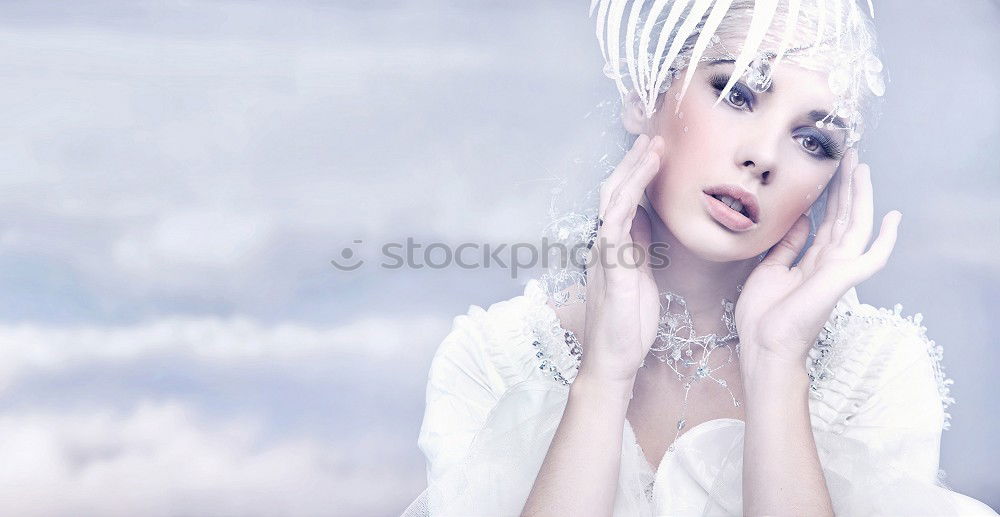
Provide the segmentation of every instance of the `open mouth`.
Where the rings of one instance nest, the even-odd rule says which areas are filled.
[[[731,209],[739,213],[751,221],[756,222],[747,207],[740,201],[728,195],[722,194],[709,194],[714,198],[726,205]]]
[[[749,230],[755,227],[759,220],[760,211],[756,196],[751,192],[736,184],[719,184],[705,188],[703,192],[705,207],[710,215],[719,223],[733,231],[741,232]]]

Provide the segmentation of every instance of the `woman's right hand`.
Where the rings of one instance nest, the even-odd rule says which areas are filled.
[[[631,384],[656,337],[660,314],[659,293],[649,265],[651,230],[649,215],[640,205],[646,187],[658,172],[665,144],[661,136],[650,138],[643,134],[638,137],[629,151],[601,187],[598,231],[590,253],[587,270],[585,342],[578,374],[604,381]]]

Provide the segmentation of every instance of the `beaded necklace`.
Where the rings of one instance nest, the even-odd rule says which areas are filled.
[[[718,370],[733,363],[734,358],[738,357],[740,349],[734,313],[735,303],[728,299],[722,300],[723,313],[722,320],[727,333],[722,336],[714,333],[698,336],[695,331],[692,318],[684,298],[675,293],[667,291],[660,294],[663,300],[659,325],[656,339],[650,349],[649,354],[661,362],[667,364],[679,380],[683,381],[684,395],[680,416],[676,424],[675,436],[668,449],[672,451],[681,431],[686,425],[686,415],[689,394],[694,383],[706,380],[713,381],[728,392],[735,407],[740,407],[741,403],[729,387],[726,380],[712,375]],[[710,365],[709,358],[713,352],[721,348],[727,350],[728,354],[724,362],[714,367]],[[681,308],[678,312],[670,310],[675,304]],[[738,294],[742,289],[742,284],[737,286]],[[645,359],[639,367],[646,367]]]
[[[742,404],[729,387],[726,380],[712,375],[718,370],[733,362],[740,350],[734,314],[735,303],[727,299],[722,300],[723,311],[722,320],[727,332],[723,337],[713,333],[699,336],[695,332],[692,318],[684,298],[670,291],[661,292],[661,315],[655,340],[647,355],[667,364],[680,381],[684,381],[684,395],[680,417],[676,425],[675,437],[668,449],[672,451],[677,438],[686,425],[686,416],[689,394],[693,384],[707,379],[716,383],[728,392],[736,408]],[[546,344],[536,339],[532,343],[536,350],[535,356],[541,360],[539,369],[549,371],[555,380],[564,385],[571,383],[556,364]],[[570,357],[575,361],[577,369],[584,350],[577,336],[571,331],[564,329],[563,336]],[[725,361],[713,368],[709,363],[711,354],[720,348],[729,351]],[[742,291],[742,284],[737,286],[737,292]],[[645,358],[639,367],[646,367]]]

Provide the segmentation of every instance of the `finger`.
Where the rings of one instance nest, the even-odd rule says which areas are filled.
[[[821,267],[811,274],[806,276],[800,287],[793,293],[794,301],[793,305],[812,305],[820,301],[823,306],[822,312],[827,314],[831,313],[839,299],[852,287],[858,283],[850,272],[841,267]]]
[[[623,241],[621,251],[616,253],[614,266],[608,268],[605,272],[609,285],[625,285],[622,283],[630,280],[634,281],[632,270],[638,270],[641,275],[652,278],[648,255],[652,233],[650,220],[647,213],[642,207],[638,207],[631,223],[630,238]]]
[[[853,253],[860,254],[864,251],[871,237],[873,228],[873,192],[869,166],[865,164],[859,165],[855,174],[855,189],[851,217],[841,242],[842,246]]]
[[[659,158],[655,151],[649,151],[646,156],[626,182],[619,186],[608,205],[604,221],[602,242],[606,247],[602,256],[606,283],[609,287],[617,282],[634,281],[634,277],[626,268],[633,268],[629,263],[634,263],[633,250],[629,249],[631,242],[630,233],[633,221],[645,187],[659,169]]]
[[[595,233],[594,240],[590,242],[586,258],[586,262],[583,266],[585,269],[586,282],[588,290],[587,295],[591,299],[599,299],[598,296],[603,296],[605,279],[602,266],[603,256],[603,250],[605,246],[603,238],[603,224],[597,226],[597,222],[604,222],[599,218],[595,225]]]
[[[627,174],[633,170],[638,163],[644,156],[650,142],[650,138],[644,134],[640,134],[622,160],[616,167],[608,178],[605,179],[600,188],[600,201],[598,214],[601,218],[605,214],[607,206],[613,193]]]
[[[838,200],[837,211],[831,231],[830,243],[836,244],[840,242],[850,220],[854,186],[855,176],[857,169],[857,161],[853,160],[848,165],[852,167],[843,171],[845,173],[838,187]]]
[[[856,150],[852,149],[846,152],[832,177],[826,187],[826,200],[824,208],[824,215],[810,246],[800,261],[799,266],[810,271],[815,265],[820,253],[830,243],[834,222],[839,204],[839,198],[840,186],[845,175],[845,170],[853,169],[857,156]]]
[[[822,223],[818,230],[812,246],[813,249],[826,245],[831,239],[833,225],[837,215],[837,210],[839,206],[840,194],[840,187],[848,171],[853,170],[856,164],[857,159],[857,150],[851,149],[843,158],[836,171],[827,188],[828,194]]]
[[[809,219],[804,215],[800,215],[796,221],[782,239],[776,244],[771,249],[765,257],[762,263],[785,266],[790,268],[795,258],[797,257],[808,238],[809,226]]]
[[[902,215],[899,211],[893,210],[883,217],[879,233],[869,250],[858,258],[861,269],[861,278],[859,282],[869,277],[885,266],[894,248],[897,239],[898,229]]]
[[[637,247],[636,249],[644,252],[640,262],[638,263],[639,269],[645,276],[652,278],[651,262],[649,254],[652,240],[652,234],[651,221],[649,215],[643,207],[638,206],[632,222],[630,234],[632,243]]]
[[[660,167],[660,155],[654,150],[650,150],[642,162],[628,179],[620,185],[618,189],[613,195],[606,213],[606,224],[611,224],[620,231],[619,236],[625,238],[630,230],[632,218],[642,198],[643,193],[646,187],[659,171]]]
[[[635,182],[636,175],[651,172],[656,173],[659,169],[659,164],[652,163],[648,161],[654,158],[660,159],[662,156],[664,145],[663,137],[655,136],[651,140],[646,152],[639,164],[627,175],[612,194],[612,199],[616,199],[625,190],[635,187]],[[631,207],[629,212],[625,220],[629,222],[624,229],[626,233],[629,229],[630,223],[634,215],[639,202],[636,202],[633,206],[630,202],[627,206]],[[645,183],[639,187],[639,192],[638,199],[642,200],[642,193],[651,177]],[[645,167],[655,167],[655,169],[650,170]]]

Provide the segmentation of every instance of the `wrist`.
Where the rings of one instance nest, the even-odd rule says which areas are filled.
[[[741,373],[745,394],[748,399],[758,398],[763,399],[808,399],[809,377],[805,365],[806,359],[798,360],[775,356],[766,352],[757,354],[753,357],[741,362]]]
[[[632,396],[635,378],[625,379],[609,378],[582,371],[574,378],[570,388],[570,397],[586,399],[609,408],[622,407],[626,409]]]
[[[580,364],[576,379],[584,378],[587,382],[594,384],[600,384],[610,389],[621,391],[628,390],[630,394],[634,384],[637,372],[631,368],[620,369],[616,368],[612,369],[603,367],[597,362],[592,363],[584,359]]]
[[[744,380],[755,381],[759,378],[771,378],[788,379],[789,383],[793,379],[808,379],[806,372],[807,353],[797,354],[779,353],[767,348],[758,346],[746,346],[741,348],[740,361],[740,371]]]
[[[807,374],[797,375],[784,372],[767,375],[763,373],[752,380],[744,380],[744,403],[745,421],[748,428],[770,428],[777,425],[784,425],[796,422],[807,422],[811,421],[809,405],[809,380]]]

